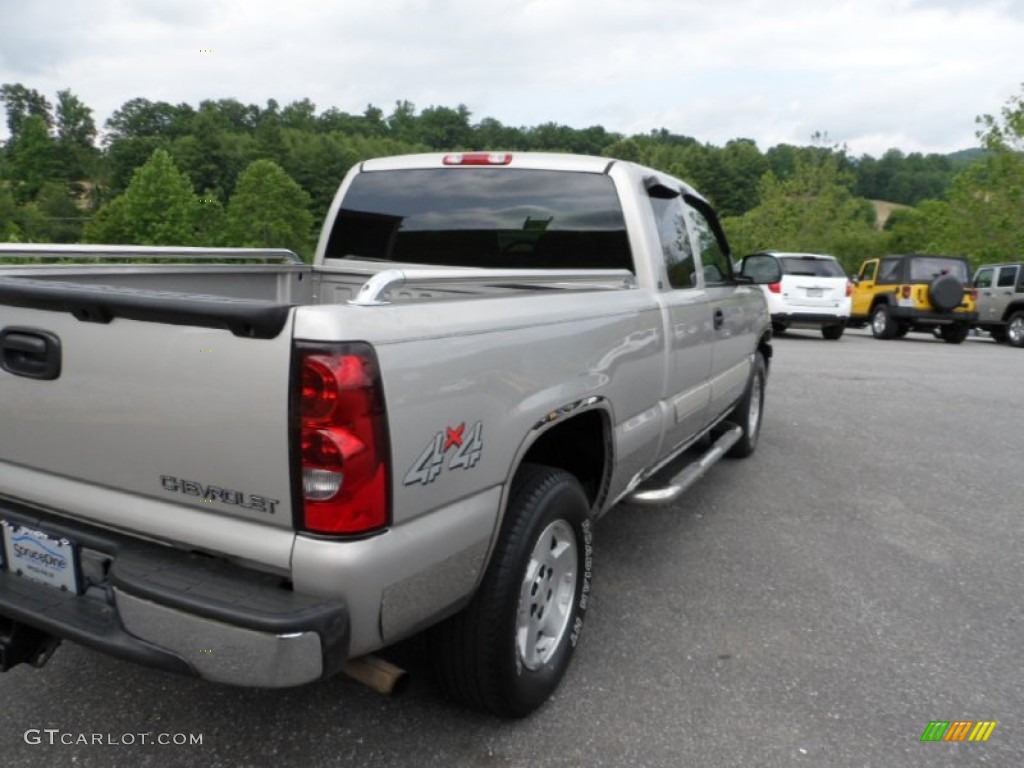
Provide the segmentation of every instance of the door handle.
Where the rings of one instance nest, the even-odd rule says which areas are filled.
[[[59,377],[61,369],[61,343],[57,336],[49,332],[32,329],[11,327],[0,331],[0,368],[5,371],[14,375],[40,380],[52,380]]]
[[[713,324],[715,329],[720,328],[724,323],[724,312],[720,309],[715,309],[713,315]]]

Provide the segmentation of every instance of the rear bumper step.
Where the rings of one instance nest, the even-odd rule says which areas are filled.
[[[0,504],[0,518],[76,541],[92,566],[83,569],[83,592],[76,594],[33,582],[7,570],[0,570],[0,618],[134,662],[218,682],[253,687],[283,687],[303,684],[341,671],[347,658],[349,631],[348,609],[342,601],[297,594],[283,586],[281,578],[210,557],[136,540],[46,514],[26,514],[24,508],[4,502]]]

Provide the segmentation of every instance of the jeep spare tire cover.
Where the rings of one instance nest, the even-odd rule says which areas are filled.
[[[929,293],[932,305],[938,310],[949,311],[959,306],[962,301],[964,293],[964,284],[954,275],[946,274],[938,277],[930,284]]]

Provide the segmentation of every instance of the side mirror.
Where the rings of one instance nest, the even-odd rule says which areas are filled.
[[[747,278],[752,283],[761,285],[779,282],[782,276],[781,266],[774,256],[767,254],[755,254],[746,257],[741,261],[740,275]]]
[[[850,282],[854,284],[855,285],[859,284],[860,280],[861,280],[860,275],[856,274],[854,274],[849,277]]]

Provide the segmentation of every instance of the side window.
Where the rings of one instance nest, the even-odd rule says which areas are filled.
[[[726,248],[719,238],[711,224],[702,212],[692,206],[687,205],[694,227],[705,284],[710,285],[721,284],[727,282],[731,275],[731,267]]]
[[[989,288],[992,286],[993,274],[993,269],[989,268],[978,270],[974,283],[974,287],[979,288]]]
[[[684,205],[680,196],[668,199],[649,198],[656,221],[662,251],[670,285],[676,289],[688,289],[696,286],[696,270],[692,246],[686,226]]]
[[[860,281],[874,281],[878,263],[877,261],[871,261],[864,264],[861,269],[860,276]]]
[[[1001,267],[998,274],[997,287],[1012,287],[1015,285],[1018,268],[1015,266]]]
[[[898,276],[900,263],[899,259],[886,259],[881,261],[877,281],[879,283],[895,283],[899,282]]]

